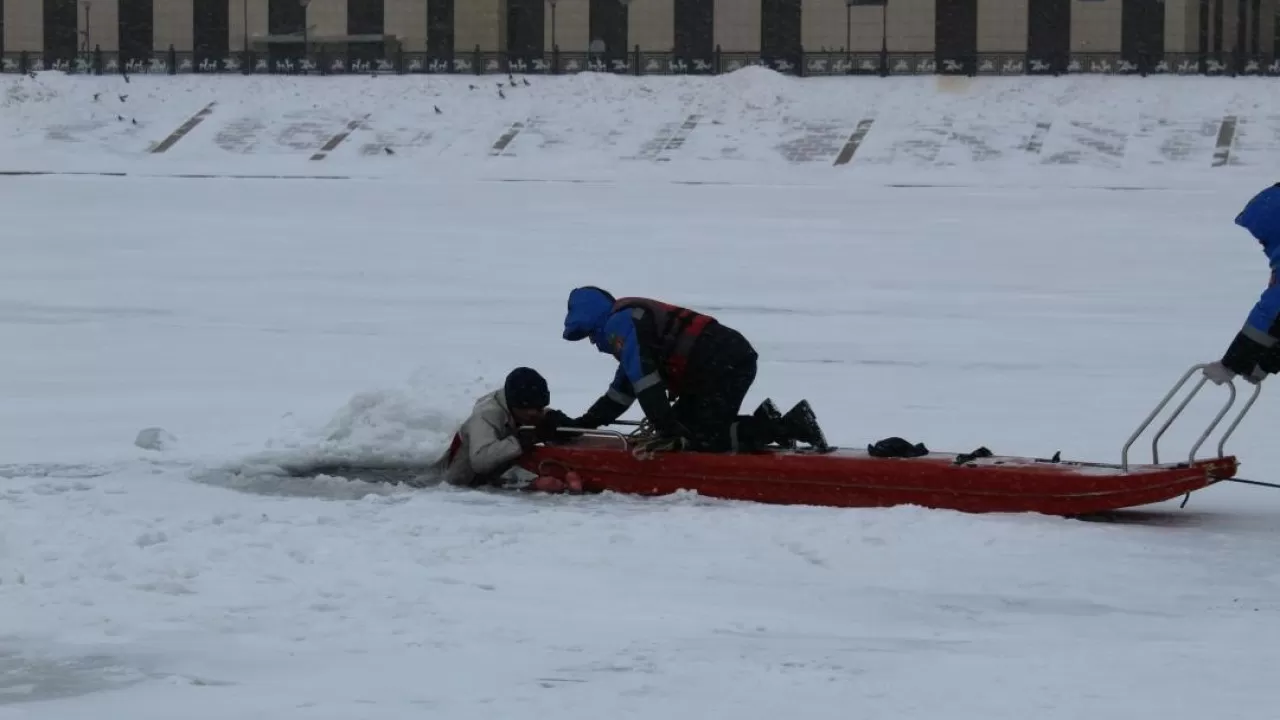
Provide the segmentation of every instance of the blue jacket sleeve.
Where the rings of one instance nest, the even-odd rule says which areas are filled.
[[[645,351],[646,344],[641,341],[643,334],[652,332],[642,317],[639,328],[632,312],[619,312],[610,317],[605,326],[605,340],[616,352],[619,362],[619,371],[624,376],[650,422],[661,432],[668,435],[684,434],[683,428],[679,427],[672,417],[670,404],[667,398],[667,389],[654,358]]]
[[[1275,282],[1275,275],[1269,287],[1264,291],[1247,318],[1247,332],[1254,340],[1267,345],[1280,341],[1280,283]],[[1265,338],[1272,338],[1271,342],[1267,342]]]
[[[609,387],[609,396],[613,399],[621,404],[629,405],[634,399],[634,392],[632,385],[623,368],[619,366]]]
[[[594,428],[613,422],[635,403],[636,393],[624,363],[620,363],[606,393],[593,404],[584,415],[573,421],[577,427]],[[616,314],[607,321],[602,336],[605,342],[601,349],[626,346],[627,340],[625,333],[630,332],[632,348],[636,348],[639,344],[634,341],[635,330],[630,319],[625,313]],[[625,324],[617,319],[625,320]]]
[[[635,323],[630,313],[620,312],[611,316],[605,326],[606,342],[617,350],[619,362],[619,379],[630,381],[627,390],[633,389],[648,373],[643,360]]]
[[[588,428],[596,428],[614,421],[622,415],[634,402],[635,398],[629,382],[620,367],[616,372],[607,392],[599,398],[594,403],[583,416],[573,420],[571,424],[577,427]]]

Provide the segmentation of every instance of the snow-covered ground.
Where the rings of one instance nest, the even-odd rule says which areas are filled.
[[[1121,719],[1257,719],[1275,714],[1270,675],[1280,657],[1280,492],[1228,485],[1103,522],[927,511],[776,507],[687,498],[513,497],[448,489],[412,490],[280,478],[278,465],[311,458],[435,457],[473,401],[516,365],[537,366],[550,380],[554,404],[576,415],[603,390],[614,370],[605,356],[558,338],[567,290],[584,283],[709,309],[755,341],[764,361],[749,401],[811,399],[831,441],[855,446],[898,434],[935,448],[1115,460],[1127,435],[1189,364],[1218,357],[1267,280],[1264,257],[1232,219],[1276,156],[1256,135],[1219,168],[1211,164],[1217,131],[1189,134],[1186,156],[1160,166],[1161,132],[1239,112],[1240,128],[1280,110],[1255,81],[1176,79],[794,80],[753,72],[719,79],[531,78],[562,89],[492,88],[500,78],[131,78],[2,78],[0,170],[117,172],[125,177],[0,176],[0,718],[614,718]],[[933,156],[910,153],[908,119],[925,125],[947,113],[1011,139],[1033,118],[1134,118],[1116,162],[1070,153],[1071,131],[1048,130],[1041,153],[1079,162],[1046,162],[1010,152],[973,160],[951,137]],[[862,110],[878,118],[850,164],[785,156],[783,117],[840,119],[855,130]],[[1248,478],[1280,480],[1279,403],[1267,394],[1230,444]],[[510,157],[489,155],[494,133],[531,114],[554,118],[555,142],[518,134]],[[721,120],[640,158],[646,137],[696,111]],[[378,129],[361,129],[321,161],[299,124],[319,137],[366,111]],[[343,175],[363,180],[169,179],[173,173]],[[162,154],[146,150],[214,99],[208,119]],[[1214,402],[1169,433],[1167,448],[1187,447]],[[966,187],[893,187],[941,176]],[[153,451],[134,443],[149,428],[166,441]],[[591,181],[508,183],[511,178]]]

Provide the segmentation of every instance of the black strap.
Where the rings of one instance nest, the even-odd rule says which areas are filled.
[[[955,465],[963,465],[971,462],[979,458],[991,457],[993,454],[989,449],[983,446],[970,453],[959,454],[954,462]]]
[[[867,453],[873,457],[882,458],[910,458],[926,456],[929,452],[927,448],[923,443],[912,443],[900,437],[895,436],[883,439],[873,444],[867,446]]]

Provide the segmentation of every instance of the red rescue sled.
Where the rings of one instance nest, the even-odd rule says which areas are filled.
[[[1225,443],[1258,398],[1260,384],[1219,441],[1216,458],[1196,459],[1196,453],[1237,400],[1235,384],[1228,384],[1230,398],[1182,462],[1159,462],[1158,441],[1208,380],[1203,377],[1153,437],[1151,464],[1130,464],[1128,450],[1195,371],[1206,367],[1198,364],[1189,370],[1125,443],[1118,464],[1007,456],[972,457],[953,453],[934,453],[914,458],[879,458],[855,449],[781,449],[755,453],[644,452],[636,436],[610,430],[576,431],[582,435],[570,443],[537,448],[521,464],[530,471],[562,478],[571,470],[579,474],[586,492],[609,491],[646,496],[661,495],[687,490],[711,497],[776,504],[798,504],[843,507],[878,507],[909,505],[973,512],[1030,512],[1067,516],[1091,514],[1170,500],[1235,476],[1238,460],[1224,453]]]

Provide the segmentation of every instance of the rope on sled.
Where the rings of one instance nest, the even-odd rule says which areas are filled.
[[[650,460],[660,452],[676,450],[679,444],[679,438],[668,438],[661,436],[646,418],[637,427],[628,437],[634,446],[631,452],[634,457],[639,460]]]
[[[637,423],[636,429],[629,434],[629,437],[636,440],[652,439],[657,433],[649,419],[645,418]]]

